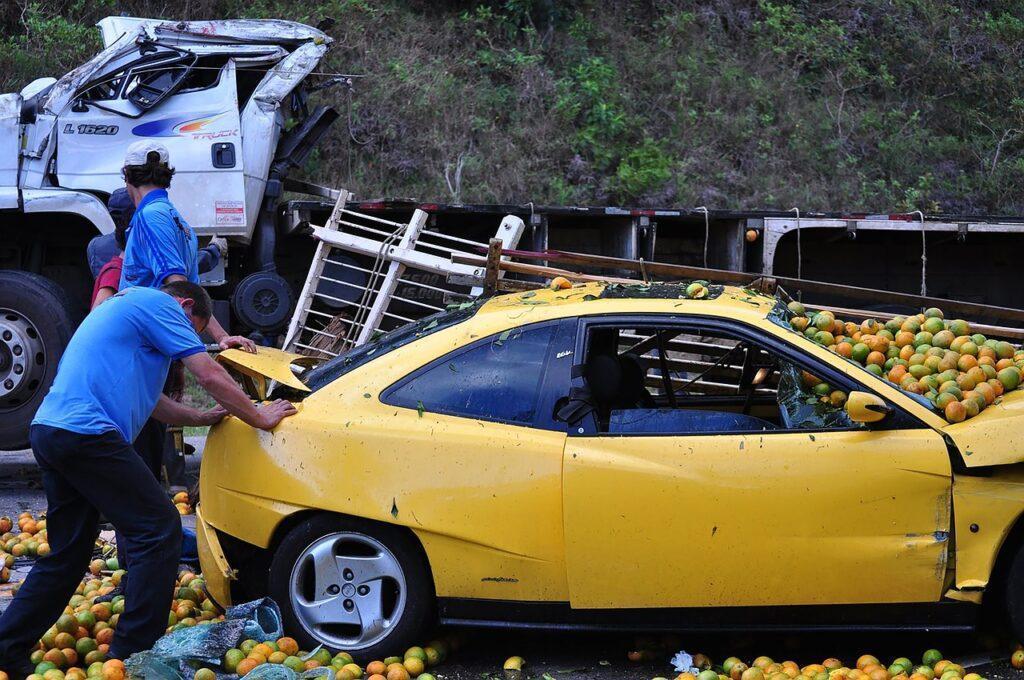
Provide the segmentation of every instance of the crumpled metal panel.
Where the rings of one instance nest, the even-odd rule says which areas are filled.
[[[105,45],[112,44],[126,34],[138,35],[143,30],[161,39],[170,38],[188,42],[219,42],[242,41],[247,43],[260,42],[271,44],[295,44],[305,42],[320,42],[330,44],[333,40],[320,30],[298,22],[271,19],[261,20],[239,19],[203,21],[171,21],[156,19],[110,16],[98,22]]]

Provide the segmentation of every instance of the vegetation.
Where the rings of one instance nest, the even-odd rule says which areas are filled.
[[[15,90],[39,75],[60,75],[81,62],[99,46],[93,22],[110,13],[193,19],[231,16],[288,18],[314,24],[329,16],[338,22],[328,31],[337,41],[323,70],[359,74],[351,93],[337,88],[324,94],[343,114],[342,124],[306,170],[310,178],[353,189],[359,196],[395,196],[444,201],[622,204],[759,208],[1021,214],[1024,203],[1024,5],[1010,0],[840,0],[828,4],[806,0],[612,1],[498,0],[476,3],[418,0],[11,0],[0,7],[0,85]]]

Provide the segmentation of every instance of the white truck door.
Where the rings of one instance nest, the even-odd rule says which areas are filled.
[[[62,187],[108,192],[124,185],[121,173],[125,151],[132,142],[152,138],[166,144],[175,173],[169,196],[184,218],[199,234],[240,235],[248,234],[235,63],[222,57],[201,57],[171,93],[148,109],[136,105],[140,91],[159,99],[160,89],[176,78],[173,69],[160,70],[129,65],[121,73],[108,75],[103,87],[93,85],[59,117],[56,176]]]

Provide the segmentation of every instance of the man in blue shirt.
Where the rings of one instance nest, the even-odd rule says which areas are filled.
[[[89,314],[73,336],[62,357],[56,377],[31,426],[30,438],[47,496],[50,554],[38,560],[11,605],[0,619],[0,666],[16,679],[32,673],[28,659],[32,647],[64,610],[91,558],[101,512],[112,523],[127,543],[133,576],[127,586],[126,601],[108,656],[124,660],[134,652],[150,648],[165,631],[181,543],[180,517],[148,467],[130,445],[150,415],[170,424],[209,426],[230,412],[253,427],[269,430],[297,410],[284,399],[256,407],[230,377],[207,353],[199,336],[211,319],[211,300],[198,284],[177,280],[158,289],[136,287],[118,292]],[[202,386],[223,406],[202,412],[160,396],[171,360],[181,360]],[[102,483],[96,481],[96,471],[103,471]]]
[[[196,235],[170,202],[167,191],[174,173],[169,164],[169,153],[164,145],[148,138],[134,143],[127,150],[122,171],[128,193],[137,208],[130,222],[119,291],[132,286],[159,287],[167,282],[181,280],[198,283],[198,244]],[[240,336],[229,336],[216,319],[211,317],[207,331],[222,349],[238,347],[248,351],[255,351],[255,345],[250,339]]]

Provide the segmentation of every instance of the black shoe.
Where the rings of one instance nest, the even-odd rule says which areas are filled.
[[[104,595],[95,597],[94,603],[107,603],[112,601],[115,597],[125,595],[124,591],[125,583],[123,576],[120,584],[114,587],[112,591]]]

